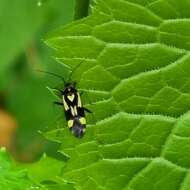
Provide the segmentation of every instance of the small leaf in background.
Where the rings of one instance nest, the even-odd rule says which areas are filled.
[[[57,181],[56,180],[61,172],[62,167],[64,166],[64,162],[49,157],[44,154],[40,160],[38,162],[28,165],[28,173],[29,177],[35,181],[40,182],[47,180]]]
[[[28,171],[28,177],[34,181],[38,184],[42,184],[44,186],[49,190],[55,189],[62,190],[60,189],[69,190],[75,190],[75,187],[74,189],[73,184],[70,184],[63,180],[62,179],[60,176],[61,175],[62,167],[66,164],[62,161],[58,160],[49,157],[44,154],[41,159],[37,162],[26,166]]]
[[[68,190],[75,190],[75,189],[72,184],[67,183],[67,182],[62,180],[61,178],[57,176],[60,172],[61,170],[61,166],[63,166],[63,162],[44,156],[42,158],[39,162],[32,165],[28,166],[25,165],[24,167],[14,163],[10,156],[6,150],[5,148],[1,148],[0,151],[0,189],[13,190],[47,190],[63,190],[61,189]]]
[[[1,148],[0,153],[0,185],[1,189],[12,190],[16,190],[20,189],[27,190],[32,186],[34,186],[33,182],[28,179],[27,175],[26,170],[20,170],[13,167],[13,163],[8,154],[5,148]]]
[[[48,45],[56,50],[55,56],[58,61],[74,68],[82,59],[83,62],[72,78],[77,80],[79,89],[86,92],[82,98],[88,108],[93,111],[93,116],[88,116],[88,124],[86,134],[83,139],[78,139],[72,136],[67,128],[63,129],[55,129],[45,134],[48,139],[62,142],[61,151],[70,157],[63,169],[62,179],[75,184],[76,188],[82,190],[90,189],[95,190],[188,190],[190,182],[189,168],[190,164],[189,128],[190,108],[190,65],[189,43],[190,29],[190,2],[185,0],[180,1],[176,0],[147,1],[143,0],[97,0],[92,9],[92,14],[85,18],[76,21],[49,34],[46,41]]]

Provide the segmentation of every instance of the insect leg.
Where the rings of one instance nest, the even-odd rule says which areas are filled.
[[[87,113],[92,113],[92,111],[84,107],[83,106],[84,111],[89,112]]]
[[[61,106],[63,106],[63,103],[61,102],[56,102],[55,100],[54,104]]]

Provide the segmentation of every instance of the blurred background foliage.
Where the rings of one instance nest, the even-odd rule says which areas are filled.
[[[62,110],[53,106],[54,97],[51,94],[46,88],[46,86],[54,87],[58,85],[61,81],[51,76],[36,72],[37,69],[44,70],[50,70],[58,74],[67,75],[68,70],[56,62],[52,57],[52,52],[43,42],[43,38],[48,32],[73,20],[74,10],[74,0],[12,0],[11,2],[6,0],[1,0],[0,3],[0,145],[8,147],[8,148],[17,161],[30,162],[37,160],[45,150],[50,155],[56,157],[56,146],[58,149],[58,145],[45,141],[38,131],[43,131],[50,123],[54,123],[58,117],[62,114]]]

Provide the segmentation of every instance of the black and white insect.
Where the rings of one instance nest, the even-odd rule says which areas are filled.
[[[73,72],[71,74],[68,81],[64,81],[66,80],[62,77],[56,74],[49,72],[44,71],[45,73],[50,74],[54,76],[58,77],[62,79],[64,83],[64,85],[63,89],[55,89],[59,91],[60,102],[54,102],[55,104],[63,106],[66,119],[67,123],[67,125],[70,130],[74,135],[75,136],[79,138],[83,137],[86,127],[86,123],[85,112],[93,113],[91,111],[84,107],[81,101],[81,97],[79,92],[76,87],[76,83],[75,81],[71,81],[70,79]]]
[[[76,83],[74,82],[69,82],[64,85],[64,89],[62,90],[58,90],[61,92],[62,96],[62,102],[55,102],[55,104],[62,105],[63,105],[68,127],[76,137],[80,137],[79,138],[83,136],[85,132],[86,124],[85,111],[91,113],[91,111],[84,107],[83,106],[81,100],[80,94],[76,88]]]

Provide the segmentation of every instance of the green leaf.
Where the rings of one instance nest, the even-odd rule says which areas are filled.
[[[26,170],[20,170],[16,168],[14,168],[14,165],[8,154],[4,148],[1,148],[0,153],[0,185],[1,189],[12,190],[17,190],[21,189],[25,190],[29,190],[31,186],[39,189],[41,187],[36,186],[33,182],[28,179]]]
[[[45,155],[41,158],[41,160],[36,163],[28,165],[23,165],[16,163],[13,161],[8,153],[5,148],[1,148],[0,151],[0,185],[1,189],[12,190],[64,190],[75,190],[73,184],[69,183],[58,176],[59,175],[64,164],[63,162],[50,158]]]
[[[35,181],[40,182],[41,182],[45,180],[55,180],[55,182],[58,175],[59,175],[64,164],[63,162],[46,156],[47,155],[43,155],[41,159],[36,163],[28,165],[28,176]]]
[[[61,151],[70,157],[63,169],[63,180],[74,183],[77,189],[110,190],[188,190],[190,186],[190,175],[189,171],[190,163],[190,139],[190,111],[190,55],[189,51],[190,47],[190,2],[186,0],[107,0],[97,0],[90,16],[74,22],[48,35],[47,44],[56,50],[56,59],[74,69],[82,61],[81,65],[75,71],[73,78],[78,81],[78,88],[85,92],[82,99],[86,107],[93,111],[93,115],[87,115],[88,124],[86,134],[83,139],[78,139],[72,136],[68,129],[57,127],[53,130],[46,133],[47,137],[53,140],[62,142]]]
[[[70,184],[65,181],[61,178],[59,177],[61,173],[62,167],[66,164],[63,162],[49,157],[44,154],[41,159],[37,162],[32,164],[30,164],[27,166],[24,167],[27,168],[28,173],[28,177],[37,184],[39,184],[46,190],[63,190],[61,189],[68,190],[75,190],[75,187],[74,189],[73,184]]]

